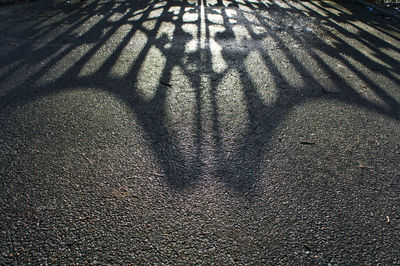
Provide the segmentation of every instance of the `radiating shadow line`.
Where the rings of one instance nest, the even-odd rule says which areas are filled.
[[[106,33],[90,50],[86,52],[86,54],[79,59],[70,70],[66,71],[64,76],[73,76],[77,77],[82,69],[85,65],[85,63],[89,61],[100,49],[104,45],[105,45],[108,40],[111,39],[121,26],[124,25],[123,21],[127,21],[132,14],[133,14],[134,10],[131,10],[122,17],[119,22],[115,23]],[[125,37],[125,41],[121,41],[113,55],[108,57],[106,61],[98,71],[97,69],[96,73],[102,73],[100,70],[105,70],[106,63],[110,63],[113,58],[115,58],[115,53],[121,52],[124,47],[121,46],[121,44],[127,44],[129,40]],[[133,34],[140,28],[134,26],[128,34],[129,36],[133,36]],[[146,15],[148,16],[152,9],[147,9]],[[146,21],[146,18],[141,18],[140,22]],[[160,23],[158,23],[156,29],[158,29]],[[104,20],[112,16],[110,13],[110,16],[102,20]],[[94,79],[96,75],[94,73],[93,77]],[[71,50],[75,49],[71,46]],[[79,66],[81,67],[74,67]],[[96,30],[98,29],[93,29]]]
[[[84,33],[81,39],[87,37],[87,35],[96,35],[96,42],[99,42],[98,38],[101,34],[101,29],[103,29],[105,25],[100,25],[106,23],[109,18],[115,14],[115,12],[122,12],[130,7],[118,6],[120,7],[115,8],[114,12],[109,12],[112,10],[113,2],[107,2],[98,10],[89,9],[91,7],[96,8],[97,6],[93,1],[90,5],[85,6],[83,10],[74,10],[74,13],[52,24],[56,25],[44,31],[36,30],[34,31],[39,31],[39,35],[35,35],[26,42],[34,44],[34,41],[36,41],[50,33],[61,23],[65,23],[77,16],[83,12],[88,12],[86,16],[77,20],[74,20],[73,26],[68,27],[68,29],[50,42],[52,43],[56,43],[60,42],[60,45],[51,46],[46,45],[39,50],[35,50],[33,46],[26,46],[26,43],[24,43],[15,49],[26,51],[27,50],[31,50],[37,52],[52,50],[57,53],[59,46],[62,45],[66,35],[71,33],[78,28],[87,21],[91,19],[93,15],[98,14],[105,14],[105,16],[99,21],[88,31]],[[0,79],[5,78],[3,76],[8,76],[12,74],[16,70],[24,64],[20,64],[15,67],[0,77]],[[68,53],[73,50],[78,46],[87,42],[85,41],[78,41],[64,53]],[[19,58],[25,58],[25,53],[20,53],[15,57],[9,59],[15,61]],[[147,7],[146,3],[141,5],[135,5],[135,7],[131,9],[131,13],[137,10],[137,8]],[[25,30],[24,32],[29,32],[34,29],[30,28]],[[61,59],[58,57],[53,60],[57,61]],[[9,53],[13,53],[12,49]],[[143,1],[139,2],[143,4]],[[93,32],[94,30],[99,32]]]
[[[61,24],[69,24],[68,21],[73,19],[72,18],[76,16],[75,14],[71,14],[59,20],[58,20],[47,26],[44,26],[45,30],[43,30],[43,28],[36,29],[35,25],[30,26],[29,28],[22,31],[22,33],[26,33],[32,36],[26,41],[37,41],[41,38],[45,37]],[[80,26],[86,21],[90,20],[91,18],[94,14],[92,13],[77,20],[74,20],[73,26],[69,26],[67,30],[64,34],[69,32],[69,33],[73,31]],[[55,17],[60,14],[63,14],[61,13],[56,13],[56,14],[51,16],[51,17]],[[107,8],[105,4],[102,8]],[[20,44],[26,48],[24,44]],[[56,40],[52,40],[53,43]],[[82,12],[76,11],[77,12],[81,13]],[[16,47],[16,49],[18,48],[20,47]]]
[[[336,18],[335,23],[330,20],[325,20],[329,26],[333,27],[337,30],[342,34],[350,38],[352,37],[356,39],[366,47],[372,50],[376,53],[376,57],[381,59],[387,63],[387,64],[391,65],[393,69],[400,69],[400,63],[396,60],[390,57],[379,49],[388,48],[400,53],[400,49],[394,46],[390,43],[383,40],[359,27],[359,26],[353,23],[349,22],[344,18],[339,17],[335,14],[328,10],[323,11],[330,14],[330,18]],[[359,31],[359,33],[357,34],[350,32],[341,26],[339,22],[344,21]],[[370,42],[365,41],[364,39],[360,38],[362,34],[366,35],[370,38],[365,38],[371,40]],[[333,39],[340,40],[339,38],[331,33],[329,33]],[[309,8],[302,3],[301,5],[311,11],[312,9]],[[386,70],[387,68],[386,66],[380,65],[382,69]],[[318,14],[317,15],[320,20],[324,18]],[[318,8],[314,3],[309,3],[316,8]],[[378,63],[372,62],[376,65]],[[370,65],[364,65],[367,67]]]
[[[329,55],[334,58],[335,58],[341,62],[345,65],[352,71],[362,80],[384,101],[389,105],[396,119],[400,118],[400,108],[399,102],[392,97],[378,85],[372,80],[365,75],[361,73],[361,71],[355,68],[355,66],[343,58],[337,50],[338,49],[326,49],[323,51],[330,51]],[[371,66],[377,65],[377,63],[371,60],[361,53],[356,49],[337,37],[330,34],[332,38],[337,40],[340,44],[340,49],[346,52],[348,56],[368,67],[371,68]],[[400,80],[393,76],[391,73],[384,70],[379,73],[385,74],[386,77],[398,84],[400,84]],[[332,71],[336,79],[342,79],[333,71]],[[399,65],[400,69],[400,65],[397,61],[395,65]],[[322,64],[323,60],[319,59]],[[306,48],[309,52],[310,54],[310,50]],[[357,93],[352,96],[358,95]],[[351,86],[346,86],[349,88]],[[371,104],[368,105],[371,106]]]
[[[256,89],[251,81],[249,73],[245,73],[239,76],[241,83],[246,85],[242,88],[246,103],[246,111],[249,117],[250,122],[242,136],[237,142],[238,149],[234,151],[224,151],[223,146],[222,139],[220,135],[218,103],[217,98],[217,86],[228,71],[231,69],[241,70],[236,66],[231,66],[222,73],[213,78],[211,89],[211,95],[213,111],[213,130],[218,160],[217,165],[217,175],[223,182],[236,191],[240,192],[247,196],[251,196],[254,191],[256,182],[261,177],[261,164],[264,157],[263,155],[269,139],[272,135],[272,131],[279,123],[285,114],[281,113],[282,117],[273,115],[276,120],[272,121],[270,112],[274,107],[267,107],[257,95]],[[222,8],[225,30],[216,35],[216,42],[220,36],[224,39],[229,37],[234,38],[235,36],[231,26],[228,21],[228,16],[224,7]],[[230,51],[222,48],[221,53],[226,62],[233,56],[239,61],[243,62],[250,52],[239,52],[238,50]],[[238,10],[239,16],[243,19],[243,14]],[[220,47],[224,47],[223,42]]]
[[[349,103],[350,104],[355,104],[360,107],[374,110],[374,111],[384,115],[389,116],[395,119],[398,119],[396,115],[396,101],[393,99],[389,101],[392,102],[392,110],[389,110],[382,106],[377,104],[375,104],[362,97],[347,82],[330,67],[326,64],[324,60],[309,47],[305,46],[304,48],[307,52],[309,56],[315,60],[321,67],[324,71],[332,77],[331,80],[336,83],[336,87],[341,88],[341,91],[352,97],[343,97],[339,95],[337,96],[331,95],[327,95],[330,99],[334,99]],[[327,54],[338,60],[347,66],[357,74],[358,74],[359,78],[365,81],[365,75],[363,75],[350,64],[339,55],[338,50],[325,44],[321,47],[315,47],[322,50],[325,52],[331,51]],[[348,49],[356,50],[354,48],[342,42],[340,46],[344,46]],[[378,91],[382,91],[385,96],[386,93],[378,85],[374,85],[375,89]],[[299,38],[294,35],[291,36],[299,41]],[[338,41],[341,39],[337,39]]]
[[[169,19],[168,8],[177,3],[168,2],[157,21],[153,30],[145,31],[141,26],[153,9],[149,7],[145,10],[141,19],[132,23],[132,28],[124,37],[113,52],[95,73],[87,77],[78,77],[82,68],[115,33],[120,26],[128,24],[128,16],[132,14],[133,8],[116,23],[100,22],[93,26],[99,29],[106,24],[112,27],[92,48],[53,83],[37,87],[36,91],[24,96],[30,101],[43,97],[49,93],[68,89],[62,84],[71,78],[78,87],[96,86],[111,93],[126,103],[134,112],[139,123],[145,131],[147,139],[163,172],[165,181],[173,188],[182,189],[195,184],[195,182],[202,173],[201,156],[203,133],[202,120],[201,75],[204,69],[198,65],[199,74],[195,75],[176,57],[185,54],[185,43],[178,38],[185,34],[182,28],[184,24],[183,18],[186,2],[180,3],[181,7],[178,20],[173,22]],[[242,88],[250,122],[241,138],[237,140],[239,148],[231,154],[224,150],[220,124],[221,119],[218,104],[218,87],[227,72],[233,69],[240,70],[238,66],[230,66],[221,73],[210,71],[211,75],[212,134],[216,145],[215,152],[217,159],[217,171],[220,179],[236,191],[251,193],[255,183],[262,177],[261,168],[273,131],[283,120],[290,109],[304,101],[319,98],[328,98],[320,95],[302,98],[296,87],[291,86],[265,51],[259,47],[253,48],[259,51],[266,65],[270,70],[278,88],[278,99],[272,106],[266,106],[260,97],[248,71],[239,77],[242,84],[247,84]],[[173,67],[180,66],[194,88],[196,105],[195,110],[196,138],[195,142],[197,157],[186,159],[184,151],[178,147],[179,141],[175,136],[175,131],[168,127],[165,108],[168,88],[159,82],[153,99],[147,101],[140,96],[137,85],[126,85],[137,79],[139,70],[151,47],[157,47],[165,55],[166,63],[161,75],[161,80],[169,83]],[[147,42],[133,63],[129,74],[125,78],[102,77],[98,75],[110,70],[136,31],[141,29],[147,35]],[[286,56],[291,59],[296,70],[304,79],[311,80],[311,85],[323,87],[313,76],[291,53],[280,38],[269,29],[267,34],[271,34],[280,45]],[[200,19],[198,19],[198,51],[192,55],[197,55],[208,69],[212,69],[212,57],[210,41],[210,22],[206,21],[206,48],[200,50]],[[157,33],[163,20],[174,23],[174,31],[170,49],[164,49],[152,35]],[[243,62],[252,50],[231,51],[222,45],[221,54],[227,63],[232,56]],[[234,34],[224,7],[223,7],[225,31],[217,36],[216,41],[223,35],[234,38]],[[53,65],[64,58],[65,54],[57,57],[39,73],[30,79],[37,80]],[[317,55],[308,51],[309,55],[320,62],[327,73],[335,74],[333,70]],[[11,92],[1,99],[0,108],[10,104],[9,100],[14,97]],[[358,96],[351,86],[338,76],[339,84],[343,84],[347,90],[351,90]],[[247,25],[248,31],[253,39],[262,39],[260,35],[256,34]],[[241,10],[237,10],[242,20],[246,19]],[[78,43],[70,48],[68,53],[76,48]],[[14,94],[16,102],[22,100]],[[261,18],[256,9],[253,8],[255,14]],[[366,100],[361,106],[371,104]],[[109,12],[108,18],[113,15],[114,11]],[[17,88],[19,94],[26,92]],[[286,91],[291,91],[291,95],[285,95]],[[329,96],[330,100],[338,97]],[[373,107],[367,107],[377,112]],[[196,9],[199,13],[199,4]],[[386,110],[386,115],[391,112]],[[291,101],[287,102],[288,97]]]
[[[203,63],[201,53],[202,53],[201,48],[201,33],[202,35],[201,28],[201,13],[198,17],[197,30],[197,46],[199,50],[200,54],[198,54],[199,59],[200,63],[196,67],[198,73],[197,74],[198,81],[197,86],[195,85],[195,99],[196,103],[195,118],[195,138],[196,154],[196,158],[195,163],[200,166],[199,175],[204,171],[204,162],[202,159],[202,146],[203,136],[202,113],[202,107],[203,109],[202,100],[202,90],[203,92],[201,81],[201,68]],[[197,6],[201,8],[202,2],[203,0],[197,0]]]
[[[149,142],[156,155],[157,160],[163,171],[165,181],[172,187],[179,190],[187,187],[195,182],[198,178],[201,169],[200,165],[195,165],[200,161],[198,157],[192,160],[187,161],[182,151],[176,146],[179,142],[174,136],[172,129],[167,127],[167,122],[165,119],[165,108],[167,88],[160,83],[157,88],[154,97],[149,101],[144,101],[138,94],[134,92],[134,97],[126,102],[134,111],[139,122],[147,134]],[[177,36],[182,36],[183,14],[184,12],[183,3],[178,16],[179,20],[175,21],[175,27],[170,50],[174,50],[174,54],[170,53],[164,53],[166,60],[165,67],[162,72],[160,81],[170,82],[172,70],[175,66],[176,54],[180,55],[184,55],[184,43],[181,43]],[[138,69],[152,45],[149,42],[142,50],[135,63],[130,74],[128,75],[128,79],[135,79],[138,75]],[[158,21],[154,33],[158,31],[162,21]],[[168,12],[169,7],[171,7],[171,3],[168,3],[163,12]]]
[[[26,46],[25,44],[20,46],[18,50],[22,50],[24,52],[19,53],[16,57],[12,57],[11,60],[15,61],[19,58],[25,58],[26,56],[25,50],[30,50],[37,53],[44,51],[52,54],[56,53],[59,49],[60,44],[53,47],[45,46],[39,50],[35,50],[33,46],[35,39],[37,40],[46,35],[43,35],[32,40],[26,41],[33,44],[32,45]],[[72,51],[81,44],[87,42],[78,42],[74,44],[76,45],[72,45],[67,49],[51,60],[46,64],[42,67],[44,71],[38,73],[45,73],[47,66],[48,70],[52,65],[54,65],[66,55]],[[66,34],[72,33],[75,30],[81,26],[81,24],[90,19],[90,14],[86,17],[74,24],[74,26],[70,27],[64,32],[55,39],[50,42],[52,43],[56,43],[60,42],[61,44],[64,39]],[[23,62],[4,74],[0,76],[0,80],[5,78],[13,73],[19,68],[20,68],[29,61],[23,61]],[[108,19],[112,14],[108,17],[106,16],[94,26],[87,32],[83,35],[83,39],[87,33],[93,34],[94,28],[98,29],[100,28],[99,23]],[[34,80],[39,80],[39,77],[30,77]],[[9,53],[15,54],[15,51],[9,51]],[[50,29],[48,33],[52,32]]]
[[[384,30],[383,30],[377,25],[372,24],[371,21],[376,21],[381,19],[375,15],[371,14],[368,14],[372,17],[368,20],[361,17],[361,21],[365,24],[389,36],[398,41],[400,41],[400,38],[393,35]],[[334,9],[338,11],[342,12],[344,11],[342,11],[336,7],[326,2],[321,2],[318,3],[323,7]],[[361,10],[360,9],[364,8],[357,4],[353,4],[355,5],[348,7],[352,12],[353,14],[360,11]],[[398,27],[396,27],[392,24],[391,26],[390,22],[385,24],[385,27],[390,28],[393,30],[398,30]],[[345,17],[343,20],[344,20],[350,24],[350,25],[354,25],[354,23],[349,23],[350,19],[348,19],[348,21]],[[352,18],[352,16],[348,14],[346,14],[347,19],[348,18]],[[310,4],[314,5],[310,0]],[[361,11],[362,12],[367,12],[365,11]]]
[[[256,100],[257,104],[249,104],[254,102],[254,95],[256,95],[256,90],[254,86],[251,82],[247,82],[250,78],[248,76],[247,80],[242,78],[242,83],[247,85],[243,89],[247,99],[248,107],[247,107],[250,120],[252,125],[259,121],[259,117],[255,118],[253,114],[258,110],[263,109],[264,105],[260,99]],[[303,80],[312,80],[312,84],[313,83],[320,86],[318,87],[323,87],[302,65],[289,51],[287,48],[283,48],[285,55],[289,58],[291,62],[294,62],[294,66],[303,78]],[[281,117],[274,116],[277,120],[276,124],[269,129],[262,132],[256,132],[248,131],[243,139],[244,140],[250,139],[255,135],[268,135],[269,132],[279,124],[284,115]],[[271,72],[274,73],[273,77],[279,76],[281,77],[277,80],[282,84],[281,80],[285,80],[283,76],[279,74],[279,72],[277,68],[274,69],[274,63],[270,61],[265,63],[268,67],[272,68]],[[263,157],[258,154],[253,156],[251,152],[255,150],[253,149],[242,153],[251,158],[259,159]],[[236,152],[236,157],[240,159],[233,160],[236,161],[244,159],[243,155],[239,155],[243,151],[247,149],[241,147],[240,152]],[[283,43],[277,35],[273,33],[271,33],[274,37],[281,45],[281,47],[285,47]],[[291,103],[287,108],[289,109],[293,106],[298,104],[303,100],[299,100]],[[335,76],[340,82],[339,86],[347,83],[337,75]],[[264,55],[263,58],[265,61],[267,57],[263,49],[258,49],[260,53]],[[254,40],[254,34],[251,29],[245,24],[251,36]],[[329,72],[333,74],[334,73],[330,68],[330,67],[324,64],[324,68]],[[222,51],[223,56],[226,60],[231,57]],[[245,143],[242,147],[251,146],[246,140]],[[225,24],[226,30],[231,28]],[[321,60],[316,60],[321,64],[324,62]],[[259,161],[255,164],[259,166],[261,162]],[[213,104],[215,109],[217,108],[217,104]],[[276,105],[280,104],[279,103],[279,96]],[[387,115],[387,114],[391,112],[381,112]],[[346,88],[352,88],[347,84]],[[353,91],[354,95],[359,95],[354,91]],[[257,167],[251,170],[257,171]],[[316,58],[314,53],[314,59],[319,59],[321,58]],[[242,62],[244,58],[245,60],[245,56],[242,56]],[[287,86],[288,86],[288,82],[284,82]],[[375,108],[376,111],[381,108]],[[267,144],[267,141],[264,141],[264,144]],[[243,180],[239,183],[243,184]],[[337,97],[332,97],[329,98],[339,98]],[[260,149],[265,151],[265,148]],[[307,98],[310,100],[311,96]],[[227,163],[231,166],[233,164]],[[248,73],[245,75],[249,76]],[[234,54],[237,56],[239,54]],[[217,128],[214,128],[215,131]],[[225,18],[227,17],[225,14]]]

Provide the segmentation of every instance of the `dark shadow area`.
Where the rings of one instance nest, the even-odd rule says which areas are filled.
[[[4,50],[0,55],[0,84],[10,84],[9,78],[33,67],[34,71],[26,72],[26,79],[0,95],[0,111],[18,107],[71,88],[95,87],[108,92],[126,104],[133,112],[144,131],[161,169],[164,180],[170,187],[180,190],[194,185],[206,170],[204,162],[210,160],[203,144],[211,136],[211,152],[214,157],[211,161],[218,179],[235,191],[251,197],[254,188],[262,174],[262,165],[268,152],[273,131],[294,107],[309,101],[324,99],[341,102],[389,117],[397,121],[400,117],[398,101],[378,82],[358,66],[364,66],[368,71],[377,73],[394,84],[400,84],[398,74],[400,62],[382,50],[400,51],[398,46],[370,33],[353,22],[358,9],[350,3],[345,5],[353,14],[343,12],[326,3],[319,5],[309,2],[287,2],[288,8],[283,8],[274,2],[246,1],[143,1],[92,1],[86,4],[62,5],[38,4],[37,10],[49,9],[49,14],[40,14],[33,9],[28,17],[8,18],[4,22],[17,28],[2,29],[0,35]],[[193,97],[195,102],[193,134],[194,143],[185,150],[178,145],[181,141],[168,126],[166,99],[168,92],[174,86],[172,76],[177,66],[193,88]],[[239,73],[235,78],[240,85],[247,120],[240,137],[231,137],[229,131],[223,128],[221,114],[230,103],[224,103],[220,88],[231,73]],[[161,54],[163,63],[152,98],[145,98],[139,90],[138,83],[144,62],[154,47]],[[273,102],[266,103],[262,98],[252,74],[244,63],[253,52],[269,72],[271,84],[277,89]],[[361,95],[358,89],[329,65],[319,52],[331,57],[353,73],[354,77],[363,82],[384,104],[378,104]],[[109,75],[126,48],[139,32],[145,42],[129,64],[129,71],[120,77]],[[293,84],[271,56],[274,47],[279,50],[295,74],[305,85]],[[288,45],[289,41],[301,46],[306,55],[316,63],[315,72],[296,56]],[[395,24],[375,25],[373,21],[363,21],[369,26],[398,41],[397,37],[388,32],[400,32]],[[86,75],[81,74],[90,61],[98,55],[104,59],[97,69]],[[204,112],[204,75],[210,80],[208,87],[211,112]],[[346,41],[342,36],[355,40],[380,61],[375,60]],[[215,70],[214,44],[220,47],[220,61],[224,63],[222,70]],[[321,83],[317,72],[329,76],[333,86],[328,87]],[[112,39],[115,45],[112,54],[106,56],[102,49]],[[336,31],[319,31],[311,26],[321,24]],[[174,29],[167,34],[162,30],[166,22]],[[271,51],[265,49],[264,39],[271,41]],[[19,23],[31,19],[28,27],[20,28]],[[62,64],[63,73],[55,73],[60,62],[66,62]],[[347,24],[357,30],[351,32],[340,24]],[[204,119],[211,119],[211,128],[204,126]],[[196,35],[189,34],[186,26],[195,29]],[[189,43],[195,43],[195,49],[188,50]],[[52,81],[42,85],[42,78]],[[231,143],[230,148],[224,146],[225,141]],[[231,89],[228,83],[224,90]],[[123,34],[117,32],[124,27]],[[225,117],[224,123],[229,124]]]

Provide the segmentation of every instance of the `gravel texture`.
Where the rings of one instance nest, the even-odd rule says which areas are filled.
[[[41,2],[17,6],[0,14],[0,264],[279,264],[378,264],[389,265],[400,264],[400,72],[400,31],[398,25],[370,16],[369,11],[353,3],[276,1],[139,1],[95,1],[84,3]]]

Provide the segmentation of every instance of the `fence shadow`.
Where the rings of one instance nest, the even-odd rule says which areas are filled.
[[[274,130],[294,107],[306,102],[321,99],[337,101],[367,109],[399,121],[399,102],[367,72],[377,72],[390,83],[399,84],[400,61],[383,50],[399,54],[399,47],[394,44],[398,39],[399,28],[391,24],[375,26],[372,20],[363,23],[376,32],[380,32],[381,36],[372,33],[355,22],[350,6],[347,13],[327,3],[301,2],[227,1],[144,1],[95,1],[85,4],[49,6],[49,14],[41,17],[33,17],[27,28],[4,30],[1,37],[6,52],[0,54],[0,61],[3,69],[0,73],[0,84],[15,84],[8,89],[4,85],[0,101],[0,110],[16,107],[71,88],[95,87],[110,93],[125,103],[133,112],[144,131],[163,173],[164,181],[173,188],[179,190],[194,185],[211,164],[217,178],[235,191],[250,195],[262,174],[262,163],[268,154],[269,144]],[[190,90],[187,94],[194,106],[191,123],[183,121],[175,128],[170,126],[168,118],[168,94],[185,89],[177,78],[185,79]],[[321,54],[325,55],[349,72],[383,103],[377,103],[360,93],[360,88],[342,75]],[[191,133],[192,139],[180,139],[176,133],[187,128]],[[300,59],[294,47],[299,47],[307,60],[314,62],[312,67]],[[357,45],[368,50],[368,55],[348,42],[349,38],[357,41]],[[335,31],[320,30],[319,23]],[[329,76],[329,86],[320,76]],[[393,43],[383,40],[384,35],[394,40]],[[18,25],[19,21],[5,21],[11,25]],[[16,76],[21,76],[20,82],[12,83]],[[360,65],[368,71],[360,70]]]

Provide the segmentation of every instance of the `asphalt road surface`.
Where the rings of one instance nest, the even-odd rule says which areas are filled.
[[[240,0],[160,1],[137,1],[43,2],[0,8],[0,264],[220,264],[374,264],[391,265],[400,263],[400,29],[398,24],[370,14],[367,9],[350,3]]]

